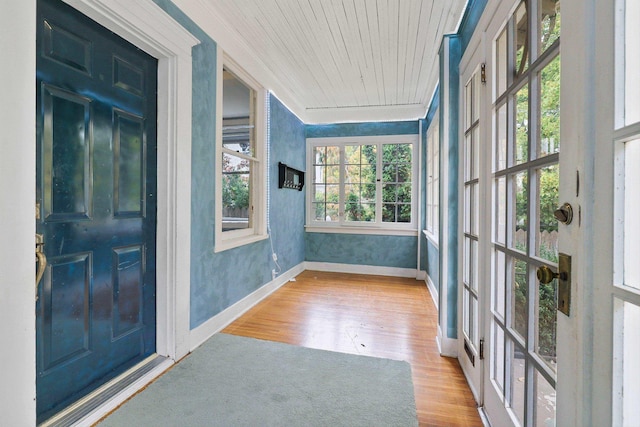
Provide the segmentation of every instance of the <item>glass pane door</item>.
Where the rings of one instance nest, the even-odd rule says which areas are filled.
[[[462,218],[461,270],[459,274],[462,306],[462,323],[459,356],[461,365],[476,395],[476,400],[482,402],[478,392],[481,388],[481,379],[482,373],[480,347],[481,333],[480,320],[480,272],[479,268],[480,246],[480,203],[481,195],[479,165],[480,166],[481,129],[480,108],[483,89],[480,65],[475,65],[470,76],[462,75],[467,78],[463,91],[463,112],[464,136],[460,154],[463,188],[461,206]]]
[[[493,194],[492,219],[492,300],[489,317],[492,342],[490,349],[490,380],[514,426],[555,426],[556,339],[556,314],[557,284],[555,280],[544,286],[536,280],[536,268],[545,265],[556,271],[558,258],[558,224],[553,213],[558,206],[560,133],[560,0],[519,2],[507,23],[494,39],[493,51],[495,56],[493,118],[494,131],[492,177]]]

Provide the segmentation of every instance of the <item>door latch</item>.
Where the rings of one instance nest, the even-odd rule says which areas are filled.
[[[571,256],[561,253],[559,255],[558,268],[558,272],[553,272],[548,266],[542,266],[537,269],[537,277],[541,284],[550,284],[553,279],[557,279],[558,293],[557,309],[569,317],[570,313],[571,291]]]
[[[41,234],[36,234],[36,243],[35,252],[37,265],[38,269],[37,270],[35,283],[36,291],[36,302],[38,299],[38,290],[39,284],[45,272],[47,264],[47,259],[44,253],[44,236]]]
[[[573,211],[572,206],[568,203],[564,203],[563,205],[554,211],[554,215],[556,219],[564,224],[568,225],[572,222],[573,216]]]

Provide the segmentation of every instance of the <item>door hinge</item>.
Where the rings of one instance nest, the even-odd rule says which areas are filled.
[[[479,359],[482,360],[484,359],[484,339],[481,339],[479,345]]]
[[[485,63],[482,63],[481,66],[481,82],[482,84],[486,84],[487,81],[486,76],[486,67]]]

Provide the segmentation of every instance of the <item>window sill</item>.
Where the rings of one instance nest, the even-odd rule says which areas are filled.
[[[250,244],[269,238],[267,234],[261,234],[259,235],[252,235],[225,240],[220,241],[216,242],[214,249],[214,253],[218,253],[227,250]]]
[[[414,229],[403,229],[383,228],[361,227],[337,226],[323,226],[305,225],[305,231],[311,233],[322,233],[345,234],[374,235],[405,236],[418,236],[418,230]]]
[[[438,236],[426,230],[424,230],[422,231],[427,240],[430,241],[437,249],[439,246]]]

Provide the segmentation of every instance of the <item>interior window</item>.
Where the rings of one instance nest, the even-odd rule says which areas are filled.
[[[261,217],[265,214],[262,204],[264,188],[261,176],[263,143],[261,139],[259,99],[261,91],[253,84],[247,83],[246,78],[239,77],[241,73],[224,66],[222,72],[222,115],[220,152],[218,174],[220,193],[217,198],[218,202],[218,220],[216,236],[216,251],[248,243],[264,233]]]

